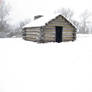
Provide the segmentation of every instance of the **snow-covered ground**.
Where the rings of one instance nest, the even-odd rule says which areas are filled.
[[[92,92],[92,35],[78,35],[78,36],[77,40],[73,42],[57,43],[53,43],[39,44],[27,41],[25,41],[19,38],[5,39],[0,39],[0,92]]]

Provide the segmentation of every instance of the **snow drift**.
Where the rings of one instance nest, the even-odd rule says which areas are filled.
[[[78,35],[78,39],[74,42],[57,43],[53,43],[39,44],[27,41],[17,38],[4,39],[0,39],[0,92],[92,92],[92,35],[85,35],[85,37],[82,35]]]

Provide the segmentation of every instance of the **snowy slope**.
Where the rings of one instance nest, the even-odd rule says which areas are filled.
[[[78,35],[78,39],[74,42],[68,42],[62,43],[56,44],[58,43],[53,43],[39,44],[23,40],[18,38],[8,39],[0,39],[0,92],[92,92],[92,35]]]

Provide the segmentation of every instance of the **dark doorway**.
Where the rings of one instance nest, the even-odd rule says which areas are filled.
[[[59,26],[56,26],[56,42],[60,43],[61,41],[62,43],[62,33],[63,27]]]

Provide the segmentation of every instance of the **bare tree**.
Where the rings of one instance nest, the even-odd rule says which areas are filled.
[[[7,4],[6,4],[4,0],[2,0],[0,3],[0,37],[6,37],[7,35],[8,30],[9,32],[9,25],[7,20],[8,18],[9,12],[9,8]]]
[[[28,19],[24,19],[26,20],[20,21],[19,25],[19,29],[22,29],[23,27],[24,26],[30,22],[32,20]]]
[[[80,25],[78,21],[73,19],[72,16],[73,18],[74,13],[71,9],[67,8],[61,8],[63,9],[59,9],[54,13],[58,13],[62,15],[69,20],[76,26],[77,30],[77,32],[80,27]]]
[[[22,37],[22,32],[23,26],[24,26],[30,22],[32,20],[28,19],[24,19],[24,20],[19,22],[17,25],[13,26],[12,27],[12,31],[9,32],[8,37]]]
[[[81,14],[80,19],[80,26],[79,33],[89,33],[89,27],[88,27],[90,23],[90,22],[89,18],[91,14],[90,14],[88,10],[86,10]]]
[[[59,9],[55,12],[58,13],[62,14],[64,17],[65,17],[70,20],[72,19],[73,15],[74,14],[72,10],[68,8],[61,8],[63,9]]]

